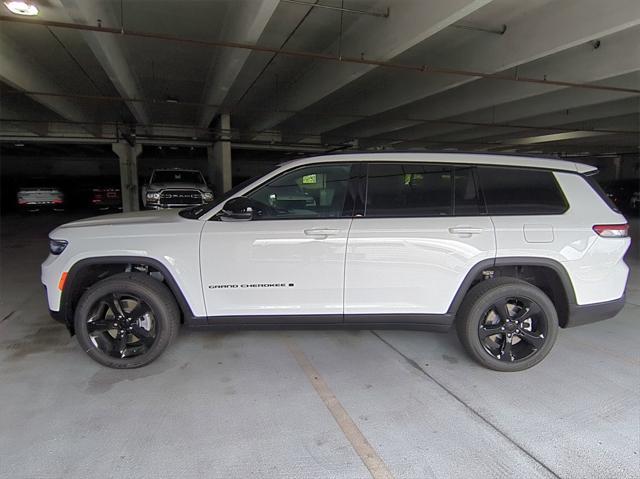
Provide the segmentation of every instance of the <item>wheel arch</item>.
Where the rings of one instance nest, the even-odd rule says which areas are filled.
[[[557,310],[560,327],[566,327],[570,314],[576,303],[575,292],[569,274],[561,263],[550,258],[532,257],[501,257],[481,261],[472,267],[463,280],[450,305],[448,313],[455,315],[468,292],[479,282],[495,277],[512,277],[526,281],[538,287],[549,296]]]
[[[147,274],[166,285],[173,295],[181,311],[183,320],[194,317],[192,310],[181,289],[170,270],[163,264],[154,258],[135,256],[104,256],[98,257],[85,258],[74,263],[69,270],[60,301],[60,311],[63,320],[70,332],[74,335],[73,318],[76,303],[87,288],[99,281],[115,274],[123,272],[130,267],[142,272],[147,268]],[[159,272],[162,279],[152,275],[153,272]]]

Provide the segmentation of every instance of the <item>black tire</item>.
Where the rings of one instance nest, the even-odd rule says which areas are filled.
[[[506,372],[521,371],[532,367],[544,359],[553,347],[558,334],[558,316],[553,303],[545,293],[530,283],[513,278],[497,278],[483,281],[468,292],[457,314],[456,327],[459,340],[472,358],[483,366],[494,370]]]
[[[82,295],[75,310],[74,323],[77,339],[82,348],[92,359],[107,367],[121,369],[131,369],[147,365],[159,357],[176,336],[179,326],[179,309],[171,292],[163,283],[142,273],[122,273],[107,278],[94,284]],[[138,304],[144,313],[137,322],[130,314],[135,315]],[[108,306],[109,298],[117,298],[117,306]],[[125,308],[130,302],[137,306],[127,313]],[[118,309],[123,315],[116,318],[113,313]],[[154,327],[145,330],[141,321]]]

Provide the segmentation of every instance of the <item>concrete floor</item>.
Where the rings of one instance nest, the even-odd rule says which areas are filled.
[[[153,365],[134,371],[107,370],[89,359],[62,326],[49,319],[39,276],[39,265],[46,254],[46,232],[69,217],[2,217],[0,296],[0,476],[4,478],[169,477],[192,478],[290,477],[295,478],[366,478],[372,476],[357,452],[371,447],[378,465],[374,477],[419,478],[444,477],[493,477],[640,478],[640,266],[637,248],[629,257],[632,271],[626,308],[614,319],[562,332],[551,355],[537,367],[523,373],[503,374],[484,369],[467,359],[454,334],[395,331],[293,331],[221,333],[183,330],[175,344]]]

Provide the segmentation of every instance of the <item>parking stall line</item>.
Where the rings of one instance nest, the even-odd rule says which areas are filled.
[[[289,350],[307,377],[321,399],[334,418],[336,422],[351,445],[369,471],[373,479],[394,479],[387,466],[363,434],[332,391],[321,375],[291,337],[285,335],[284,340]]]

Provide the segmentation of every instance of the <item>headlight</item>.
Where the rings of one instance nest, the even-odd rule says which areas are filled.
[[[202,194],[202,196],[203,200],[208,202],[213,200],[213,194],[209,192],[206,192]]]
[[[160,199],[160,193],[147,192],[146,195],[147,199],[158,200]]]
[[[58,255],[62,253],[67,246],[68,242],[64,240],[61,240],[49,239],[49,247],[51,254],[56,255]]]

